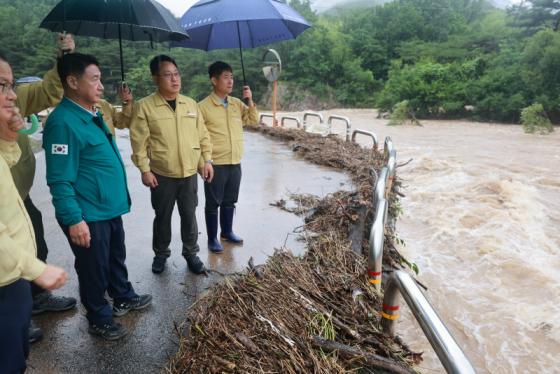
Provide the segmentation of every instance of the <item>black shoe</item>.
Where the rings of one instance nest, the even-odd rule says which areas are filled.
[[[187,261],[188,267],[190,271],[196,274],[201,274],[206,273],[206,269],[203,262],[199,259],[199,257],[195,255],[193,255],[186,259]]]
[[[119,323],[111,322],[112,323],[101,324],[103,325],[90,324],[88,330],[90,334],[102,337],[103,339],[111,341],[120,339],[127,335],[128,331],[121,325]]]
[[[163,272],[165,268],[166,259],[165,257],[161,257],[155,256],[157,257],[154,257],[152,265],[152,272],[156,274],[159,274]]]
[[[31,320],[28,331],[29,337],[29,343],[31,344],[40,340],[43,338],[43,333],[42,329],[35,325],[33,321]]]
[[[122,301],[113,305],[113,315],[117,317],[123,316],[131,310],[139,310],[145,308],[152,303],[152,296],[148,294],[144,295],[140,295],[128,300]]]
[[[65,311],[71,309],[75,307],[77,302],[75,298],[69,297],[56,296],[49,292],[45,291],[37,295],[33,298],[33,302],[32,315],[36,315],[45,312],[58,312]]]

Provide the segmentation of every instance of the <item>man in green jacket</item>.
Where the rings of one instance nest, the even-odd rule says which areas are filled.
[[[137,295],[128,279],[128,274],[125,262],[126,254],[124,230],[121,216],[129,212],[130,204],[125,168],[113,136],[95,107],[103,93],[99,64],[93,56],[76,53],[63,56],[58,62],[58,73],[64,89],[64,98],[47,120],[43,137],[47,169],[47,181],[52,195],[57,219],[68,239],[76,259],[75,266],[78,276],[81,302],[86,308],[90,333],[108,340],[118,340],[128,333],[123,326],[114,322],[113,316],[121,316],[132,310],[143,309],[151,303],[152,297],[148,295]],[[105,296],[105,291],[113,300],[112,310]]]

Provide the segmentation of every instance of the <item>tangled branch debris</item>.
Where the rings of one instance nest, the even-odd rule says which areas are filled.
[[[284,250],[277,250],[264,266],[255,267],[250,260],[247,273],[230,276],[217,285],[191,308],[180,341],[177,354],[171,359],[166,371],[172,373],[317,373],[370,372],[414,373],[412,366],[421,360],[421,354],[411,352],[405,344],[382,333],[379,329],[380,296],[366,280],[366,258],[352,250],[347,230],[357,218],[359,209],[365,209],[370,223],[372,214],[373,178],[384,162],[382,153],[367,150],[334,137],[323,138],[295,130],[259,127],[257,131],[289,143],[296,153],[311,162],[340,169],[348,173],[355,187],[355,192],[339,191],[321,199],[307,195],[294,195],[289,197],[298,204],[294,212],[305,216],[305,232],[315,234],[305,236],[307,251],[303,257],[296,257]],[[403,261],[393,245],[389,245],[385,260],[394,265],[398,265]],[[391,193],[392,213],[398,212],[398,195]],[[285,200],[274,204],[286,210]],[[393,187],[399,189],[398,180]]]

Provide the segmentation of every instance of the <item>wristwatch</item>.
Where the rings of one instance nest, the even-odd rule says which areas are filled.
[[[210,160],[206,160],[205,163],[212,164],[213,164],[213,160],[211,158]]]

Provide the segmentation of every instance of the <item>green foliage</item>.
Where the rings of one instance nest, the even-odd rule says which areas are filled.
[[[408,123],[420,126],[420,122],[416,118],[415,113],[408,100],[403,101],[398,103],[394,106],[390,116],[390,120],[388,125],[392,126],[408,124]]]
[[[319,336],[325,339],[334,341],[336,338],[336,330],[333,323],[331,315],[326,313],[316,312],[311,322],[310,327],[310,334],[314,336]]]
[[[547,134],[555,131],[542,105],[543,104],[535,103],[523,109],[521,113],[521,120],[523,128],[526,133],[534,133],[538,131],[541,134]]]

